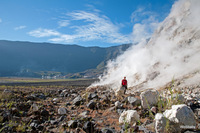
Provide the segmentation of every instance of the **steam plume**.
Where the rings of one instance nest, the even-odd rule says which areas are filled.
[[[200,0],[180,0],[173,5],[170,13],[166,19],[162,22],[156,31],[155,31],[150,40],[146,41],[142,41],[128,50],[114,61],[108,62],[107,69],[103,76],[99,79],[101,81],[92,85],[110,85],[114,89],[119,88],[121,80],[126,75],[128,82],[128,86],[136,86],[140,85],[140,89],[143,89],[151,87],[156,88],[164,85],[169,82],[174,78],[175,79],[179,78],[187,74],[199,71],[200,69],[200,20],[199,16],[200,10]]]

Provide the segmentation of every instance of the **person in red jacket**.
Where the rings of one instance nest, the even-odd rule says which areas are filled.
[[[121,84],[123,88],[124,86],[125,88],[124,94],[126,92],[127,86],[127,81],[125,76],[124,79],[123,79]]]

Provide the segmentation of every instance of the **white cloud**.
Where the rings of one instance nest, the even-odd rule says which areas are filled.
[[[70,23],[70,21],[68,20],[62,20],[58,22],[59,27],[65,27],[69,25]]]
[[[18,30],[25,29],[27,27],[23,25],[24,26],[19,26],[14,28],[14,30]]]
[[[82,11],[78,11],[74,12],[68,13],[66,15],[71,18],[70,22],[70,28],[74,31],[70,33],[72,34],[60,33],[57,31],[49,29],[42,29],[42,28],[29,32],[29,35],[36,37],[44,37],[57,36],[49,39],[49,40],[55,42],[63,42],[72,43],[82,41],[89,41],[100,40],[104,42],[111,43],[130,43],[131,41],[131,36],[129,35],[124,35],[119,32],[120,26],[112,23],[109,18],[105,16],[98,13],[93,13]],[[64,21],[59,21],[58,23],[60,27],[68,26],[69,25],[69,21],[63,20]],[[78,23],[73,25],[72,26],[73,22]]]
[[[54,30],[48,29],[44,29],[40,28],[29,32],[28,34],[31,36],[38,37],[45,37],[58,36],[60,35],[60,33]]]
[[[46,29],[40,28],[33,31],[29,32],[29,35],[36,37],[50,37],[49,41],[60,43],[58,42],[73,43],[77,43],[83,41],[90,41],[99,40],[103,42],[110,43],[115,43],[120,44],[124,43],[139,42],[140,40],[150,38],[151,35],[159,23],[157,19],[156,20],[157,15],[155,13],[146,11],[142,8],[138,8],[135,12],[132,13],[131,17],[131,21],[134,22],[133,25],[133,32],[129,34],[124,34],[120,33],[120,28],[122,28],[122,24],[114,24],[107,16],[103,15],[101,15],[99,11],[97,12],[93,12],[79,11],[71,12],[66,14],[67,20],[62,20],[58,22],[59,28],[65,27],[70,28],[71,32],[69,33],[60,32],[55,30],[50,29]]]

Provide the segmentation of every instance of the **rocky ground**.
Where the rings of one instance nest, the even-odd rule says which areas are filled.
[[[139,91],[135,92],[132,90],[127,90],[126,94],[123,94],[123,88],[116,92],[113,91],[105,87],[99,87],[87,88],[89,82],[81,81],[83,85],[73,85],[73,83],[62,85],[57,84],[55,85],[51,84],[35,85],[1,85],[0,88],[0,132],[28,132],[32,133],[45,132],[50,132],[54,133],[61,132],[65,133],[70,132],[102,133],[129,132],[146,132],[144,133],[153,132],[198,132],[199,119],[200,113],[200,86],[181,88],[175,87],[175,85],[169,85],[159,90],[149,89],[141,92]]]

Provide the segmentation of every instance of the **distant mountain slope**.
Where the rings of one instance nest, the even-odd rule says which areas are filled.
[[[97,69],[95,68],[101,69],[105,66],[106,60],[113,59],[119,55],[123,51],[124,51],[132,45],[128,44],[106,48],[94,47],[84,47],[76,45],[66,45],[46,43],[36,43],[28,42],[12,41],[8,41],[0,40],[0,76],[23,76],[40,77],[51,72],[57,72],[57,75],[63,75],[71,73],[75,73],[85,71],[91,69]]]

